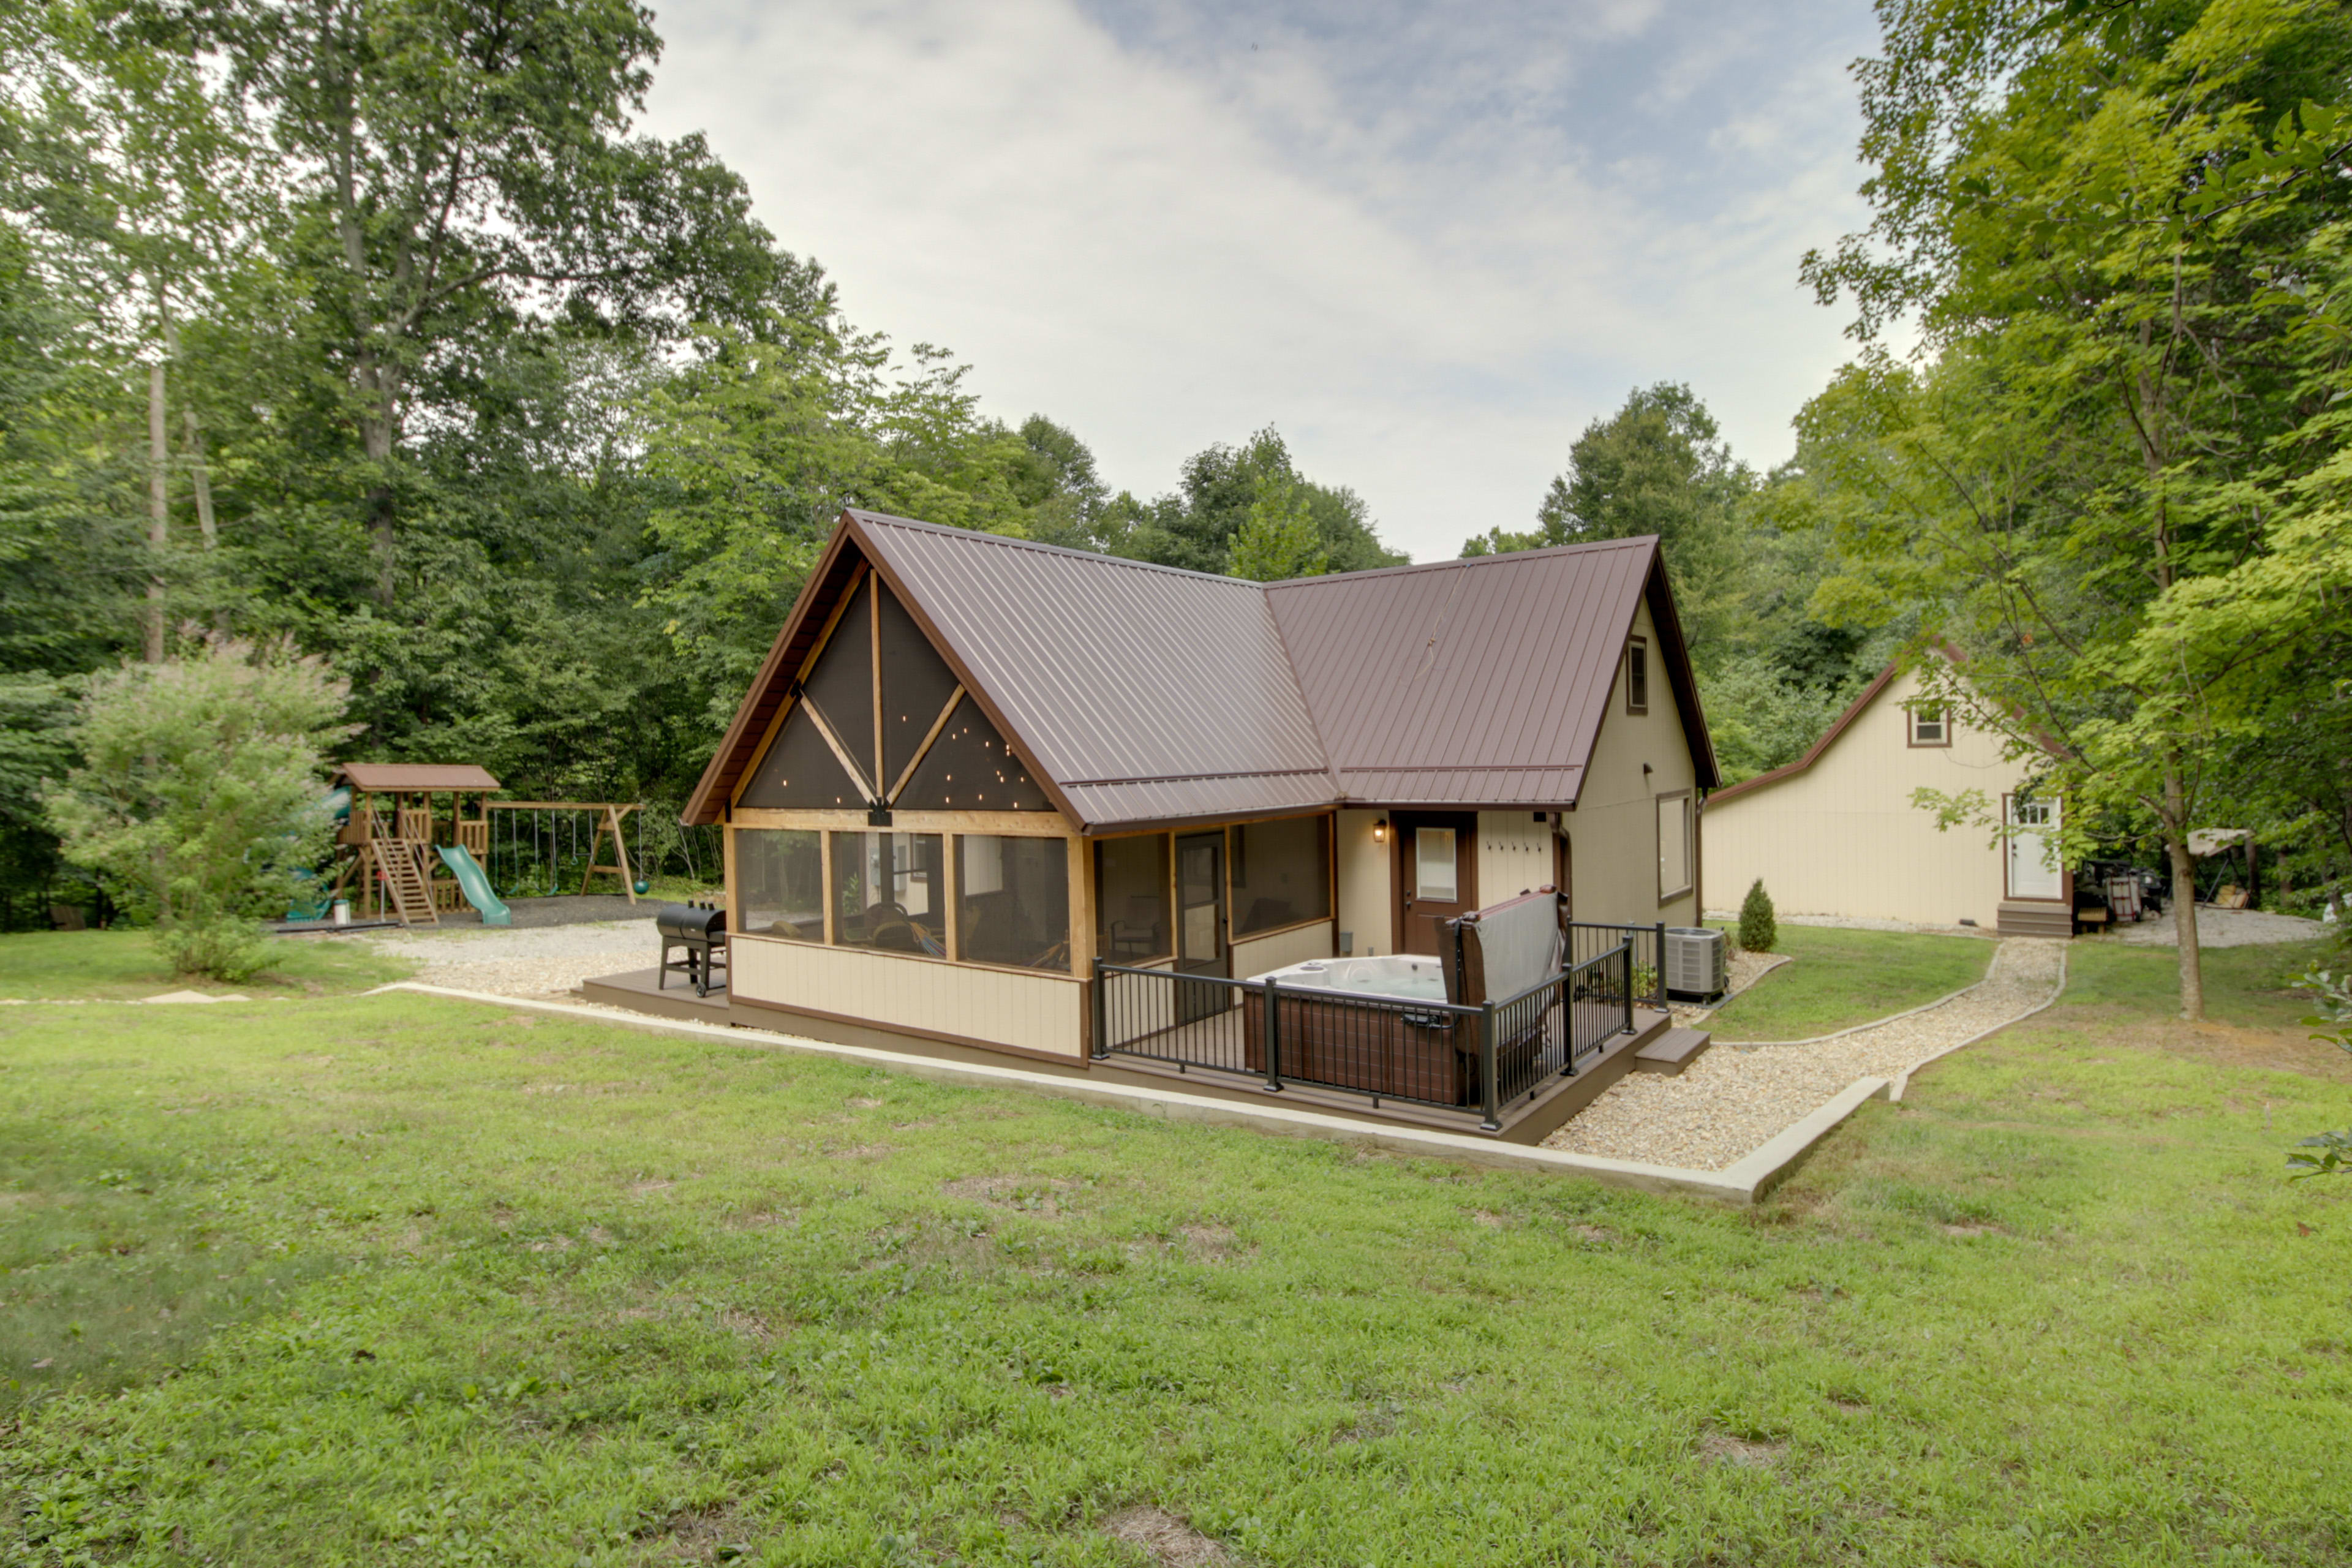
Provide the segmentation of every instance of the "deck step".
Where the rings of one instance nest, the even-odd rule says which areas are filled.
[[[1694,1060],[1711,1046],[1711,1032],[1678,1026],[1667,1029],[1639,1048],[1634,1057],[1633,1070],[1677,1077]]]
[[[2072,910],[2066,904],[2036,902],[2003,902],[1997,907],[1997,931],[2000,935],[2067,939],[2074,935]]]

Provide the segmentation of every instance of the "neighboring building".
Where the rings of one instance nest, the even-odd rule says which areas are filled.
[[[2055,828],[2062,803],[2055,797],[2022,798],[2032,770],[2025,762],[2005,760],[1999,739],[1953,721],[1951,714],[1906,709],[1922,692],[1916,675],[1890,665],[1798,762],[1716,792],[1704,805],[1710,881],[1718,907],[1732,908],[1759,877],[1781,913],[1884,919],[1930,925],[1972,924],[2009,934],[2066,936],[2072,931],[2072,883],[2037,827]],[[1949,795],[1975,788],[2019,830],[2000,844],[1981,827],[1960,826],[1939,832],[1934,814],[1913,804],[1914,792],[1924,785]]]
[[[1549,884],[1566,887],[1574,920],[1642,928],[1695,923],[1700,908],[1697,795],[1718,778],[1654,538],[1259,584],[850,510],[841,522],[683,815],[688,823],[726,823],[732,1009],[841,1026],[1071,1062],[1087,1060],[1101,1011],[1090,994],[1093,961],[1224,981],[1336,957],[1436,952],[1443,921]]]

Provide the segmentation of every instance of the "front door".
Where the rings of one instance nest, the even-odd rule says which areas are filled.
[[[1394,815],[1397,842],[1395,951],[1437,955],[1438,923],[1477,910],[1476,863],[1476,816],[1471,813],[1400,813]]]
[[[1225,914],[1224,835],[1221,830],[1177,837],[1175,846],[1177,946],[1175,965],[1179,973],[1229,976],[1229,952],[1224,942]]]
[[[2058,801],[2050,797],[2028,799],[2014,795],[2004,796],[2010,830],[2007,841],[2009,898],[2023,900],[2063,900],[2065,897],[2063,871],[2055,860],[2054,831],[2060,825]]]

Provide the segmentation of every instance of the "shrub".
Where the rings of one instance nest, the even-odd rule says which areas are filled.
[[[2320,1011],[2302,1020],[2315,1030],[2312,1038],[2352,1053],[2352,976],[2315,967],[2293,983],[2312,995]],[[2320,1151],[2315,1154],[2289,1156],[2288,1164],[2294,1181],[2325,1174],[2352,1174],[2352,1131],[2328,1131],[2298,1141],[2298,1147]]]
[[[268,966],[271,949],[260,919],[286,910],[299,879],[324,854],[332,822],[319,809],[324,747],[351,731],[338,725],[349,691],[318,660],[294,658],[280,649],[222,641],[161,665],[131,665],[92,677],[79,708],[76,737],[85,762],[43,797],[66,859],[97,871],[120,902],[156,925],[158,948],[179,972],[236,982]]]
[[[1777,924],[1773,904],[1759,878],[1752,885],[1742,902],[1737,928],[1737,943],[1741,950],[1760,952],[1772,951],[1777,943]]]

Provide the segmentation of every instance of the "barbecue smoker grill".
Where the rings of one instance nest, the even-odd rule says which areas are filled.
[[[694,986],[698,997],[707,996],[719,982],[713,973],[728,969],[726,910],[672,904],[662,907],[654,918],[662,941],[662,957],[656,989],[665,989],[668,973],[683,973]],[[683,957],[672,960],[673,949],[683,949]]]

